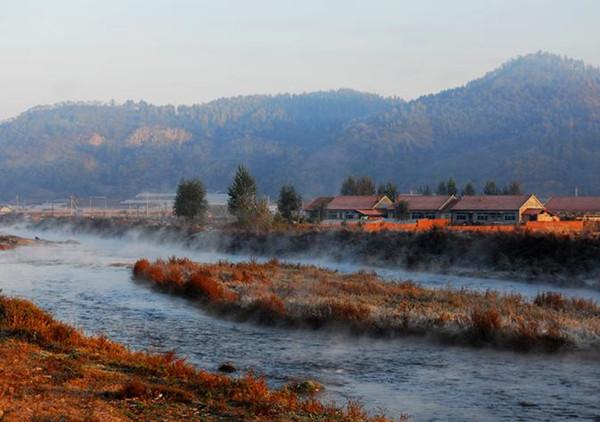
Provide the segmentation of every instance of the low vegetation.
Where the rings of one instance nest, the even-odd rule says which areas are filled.
[[[372,233],[352,230],[289,230],[282,232],[258,233],[242,232],[221,234],[217,240],[208,234],[195,237],[193,246],[199,249],[215,248],[219,251],[254,256],[314,257],[338,261],[349,260],[366,264],[405,268],[418,271],[446,272],[482,276],[491,275],[495,277],[548,282],[563,286],[600,287],[600,237],[589,235],[570,235],[520,232],[508,233],[462,233],[434,230],[418,233],[381,231]]]
[[[20,246],[25,246],[34,244],[37,241],[16,236],[10,235],[0,235],[0,251],[6,250],[10,250]]]
[[[28,301],[0,296],[0,417],[4,421],[42,420],[47,421],[93,420],[102,421],[145,420],[178,421],[184,420],[323,421],[388,421],[384,416],[369,416],[357,403],[351,403],[344,409],[321,403],[311,393],[304,394],[294,385],[277,390],[269,389],[264,378],[248,373],[236,378],[196,369],[171,353],[160,355],[133,352],[103,337],[86,337],[77,330],[57,321]]]
[[[427,335],[445,342],[523,350],[555,351],[561,349],[591,348],[600,345],[600,307],[590,300],[566,298],[556,293],[542,293],[532,302],[517,294],[506,295],[493,291],[479,292],[462,289],[428,289],[411,282],[392,283],[381,281],[375,274],[362,272],[346,275],[312,266],[284,265],[274,260],[261,264],[255,262],[237,263],[198,264],[186,259],[171,258],[152,262],[142,259],[136,262],[132,272],[136,278],[150,281],[160,289],[201,301],[209,310],[243,320],[252,319],[262,323],[317,328],[329,325],[346,328],[349,332],[382,336],[411,335]]]

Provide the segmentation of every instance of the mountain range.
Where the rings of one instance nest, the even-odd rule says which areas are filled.
[[[379,182],[394,181],[403,193],[453,177],[460,185],[472,181],[479,189],[490,178],[501,184],[517,179],[525,190],[544,196],[572,193],[576,187],[583,194],[600,194],[600,70],[568,58],[541,52],[518,57],[466,85],[408,101],[345,89],[294,95],[262,95],[228,98],[191,106],[156,106],[144,102],[106,103],[67,103],[34,108],[0,124],[0,200],[10,200],[17,195],[33,199],[100,195],[123,198],[144,190],[173,191],[180,178],[199,176],[210,191],[225,191],[239,162],[249,167],[264,194],[275,195],[282,184],[294,184],[305,197],[336,193],[347,175],[367,175]]]

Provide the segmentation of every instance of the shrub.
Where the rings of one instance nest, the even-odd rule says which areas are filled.
[[[196,294],[208,297],[208,301],[215,302],[231,303],[237,300],[237,294],[229,289],[222,283],[215,278],[203,271],[196,271],[190,275],[188,283],[189,290]]]
[[[476,308],[471,312],[470,317],[471,329],[476,340],[491,341],[495,336],[497,332],[501,329],[502,325],[501,317],[498,311],[494,308],[483,310]]]
[[[255,305],[261,310],[269,314],[282,317],[285,316],[285,306],[282,300],[274,294],[269,295],[260,297],[255,301]]]
[[[147,385],[138,378],[134,378],[125,383],[117,393],[116,397],[120,399],[141,398],[146,397],[149,393],[149,389]]]
[[[337,301],[332,301],[327,304],[328,308],[329,307],[331,318],[336,320],[343,321],[358,321],[369,318],[370,313],[370,309],[366,306],[362,304],[358,303],[353,303]]]
[[[534,300],[534,304],[538,306],[543,307],[551,308],[557,310],[563,310],[567,302],[565,298],[562,294],[555,292],[542,292],[537,295]]]
[[[133,272],[134,276],[139,277],[146,275],[147,272],[151,265],[149,261],[146,259],[139,259],[134,265]]]

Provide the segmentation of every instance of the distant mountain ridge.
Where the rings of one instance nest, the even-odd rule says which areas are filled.
[[[275,195],[281,183],[293,183],[307,196],[337,192],[342,179],[349,174],[369,175],[380,181],[394,180],[403,192],[453,176],[461,185],[470,181],[480,186],[489,178],[501,183],[518,179],[526,190],[545,195],[571,193],[577,186],[585,194],[600,194],[600,88],[600,71],[577,61],[542,52],[517,58],[463,86],[409,101],[346,90],[290,95],[235,97],[192,106],[155,106],[142,102],[128,102],[122,105],[68,103],[52,107],[37,107],[0,124],[0,199],[8,200],[18,194],[35,198],[48,198],[71,194],[125,197],[145,189],[173,190],[179,178],[200,175],[210,190],[225,190],[238,163],[248,164],[266,194]]]

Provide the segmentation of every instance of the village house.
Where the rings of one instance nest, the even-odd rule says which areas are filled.
[[[586,196],[561,196],[559,197],[554,197],[547,201],[545,205],[548,210],[559,217],[563,220],[593,220],[600,221],[600,197]]]
[[[335,198],[333,197],[316,197],[311,201],[303,206],[303,211],[307,219],[314,222],[319,221],[326,219],[326,208],[329,203]]]
[[[388,197],[384,195],[345,196],[341,195],[328,200],[330,198],[317,198],[309,203],[304,210],[309,216],[312,215],[316,217],[322,216],[324,220],[356,220],[377,219],[384,218],[387,214],[388,208],[392,205],[392,201]]]
[[[518,224],[528,221],[542,221],[549,215],[546,211],[544,206],[535,195],[483,195],[479,196],[464,196],[458,201],[453,204],[451,208],[451,220],[452,224]]]
[[[341,195],[334,198],[326,207],[327,214],[326,219],[331,220],[346,220],[373,219],[384,218],[387,214],[388,208],[392,205],[392,201],[385,195],[362,195],[351,196]]]
[[[394,208],[397,203],[402,202],[406,202],[408,205],[408,218],[413,220],[424,219],[450,219],[450,210],[452,206],[458,199],[453,195],[419,195],[405,194],[396,196],[396,201],[394,205],[390,210],[387,216],[394,216]]]

